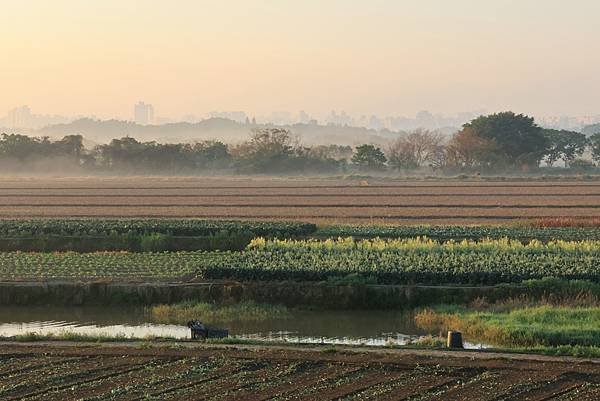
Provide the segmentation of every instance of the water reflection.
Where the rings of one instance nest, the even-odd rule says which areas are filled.
[[[424,332],[415,327],[411,313],[392,311],[326,311],[292,310],[290,318],[248,322],[231,322],[207,321],[206,323],[229,329],[231,336],[237,338],[279,342],[337,344],[382,346],[387,345],[402,345],[429,333]],[[97,336],[119,336],[129,338],[167,337],[181,339],[190,338],[190,333],[184,322],[180,325],[153,323],[150,315],[144,308],[136,307],[0,307],[0,336],[13,336],[33,332],[43,335],[69,333]]]

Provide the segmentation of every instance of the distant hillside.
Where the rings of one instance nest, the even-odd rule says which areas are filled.
[[[586,126],[582,129],[582,133],[589,136],[590,135],[592,135],[596,133],[600,133],[600,124],[595,124]]]
[[[52,125],[38,130],[32,133],[38,136],[49,136],[57,138],[71,134],[81,134],[90,141],[102,143],[125,136],[130,136],[143,141],[155,140],[161,142],[191,142],[199,140],[216,139],[230,143],[239,142],[246,139],[253,128],[267,127],[267,125],[242,124],[231,120],[219,118],[212,118],[196,123],[176,123],[160,125],[150,125],[144,126],[131,122],[115,120],[104,121],[88,119],[80,119],[68,124],[62,124]],[[374,143],[383,145],[398,137],[401,133],[384,130],[378,131],[360,127],[334,126],[326,126],[306,124],[297,124],[289,126],[284,126],[300,137],[302,143],[308,145],[332,144],[355,145],[365,143]]]
[[[236,140],[247,135],[248,129],[235,121],[224,119],[215,118],[193,124],[185,122],[161,125],[139,125],[133,122],[114,120],[105,121],[88,119],[80,119],[68,124],[62,124],[52,125],[38,130],[35,134],[57,137],[72,134],[80,134],[89,139],[96,142],[107,142],[114,138],[128,136],[145,141],[151,140],[185,142],[193,140],[213,139],[217,138],[226,141]]]

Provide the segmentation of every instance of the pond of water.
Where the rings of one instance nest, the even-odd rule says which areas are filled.
[[[206,321],[205,323],[228,329],[231,337],[267,341],[358,345],[362,344],[375,346],[392,345],[403,345],[410,341],[431,333],[427,333],[415,327],[412,314],[404,312],[390,311],[353,311],[291,310],[291,317],[247,322],[230,322]],[[180,325],[154,323],[151,315],[143,308],[135,307],[0,307],[0,336],[6,337],[34,332],[41,335],[71,333],[99,336],[118,336],[130,338],[167,337],[181,339],[190,338],[190,330],[186,327],[184,322]],[[477,348],[481,345],[465,343],[467,348]]]

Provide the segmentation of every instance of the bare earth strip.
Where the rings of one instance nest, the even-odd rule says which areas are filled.
[[[75,196],[71,197],[59,196],[22,196],[8,197],[0,194],[0,207],[38,207],[42,208],[57,207],[130,207],[134,205],[161,207],[186,207],[221,208],[230,206],[241,208],[253,207],[257,208],[274,207],[306,208],[359,207],[386,208],[392,207],[461,208],[479,208],[499,207],[512,208],[535,207],[564,208],[585,207],[596,208],[600,207],[600,194],[592,196],[566,195],[536,197],[530,195],[526,197],[510,196],[499,197],[495,195],[487,197],[447,195],[439,196],[407,196],[399,197],[395,195],[373,196],[352,196],[346,197],[341,195],[321,197],[301,196],[286,197],[266,195],[251,197],[243,195],[234,197],[210,196],[196,196],[192,197],[151,195],[147,196]]]
[[[21,188],[4,186],[0,180],[0,195],[15,196],[23,195],[40,197],[44,195],[55,196],[80,196],[84,195],[95,196],[136,196],[141,195],[156,196],[160,195],[169,196],[223,196],[230,197],[247,195],[252,196],[335,196],[342,195],[353,196],[357,195],[366,196],[396,196],[457,195],[504,196],[508,195],[517,196],[533,194],[544,195],[600,195],[600,186],[587,185],[583,186],[573,185],[550,184],[543,186],[510,185],[498,186],[479,185],[459,186],[452,187],[443,185],[426,187],[414,186],[372,187],[350,186],[338,187],[334,186],[278,187],[261,186],[251,187],[236,186],[220,187],[191,187],[175,188],[167,186],[144,187],[140,185],[115,188],[89,187],[90,188],[66,186],[59,188],[42,186]]]
[[[395,223],[406,224],[431,223],[435,224],[498,223],[524,219],[566,217],[581,218],[600,217],[600,182],[570,181],[545,182],[541,181],[517,181],[495,182],[360,180],[236,178],[156,177],[130,177],[114,178],[82,177],[78,178],[18,179],[0,179],[0,218],[188,218],[298,220],[321,222]]]
[[[550,181],[538,179],[533,180],[514,178],[491,181],[473,179],[469,180],[432,179],[424,180],[384,178],[350,178],[346,179],[317,177],[277,177],[243,176],[137,176],[52,176],[45,177],[33,176],[12,176],[0,176],[0,183],[3,187],[12,188],[42,187],[49,188],[62,188],[66,187],[81,188],[125,188],[134,186],[147,188],[162,187],[182,188],[207,187],[261,187],[284,188],[313,187],[349,187],[365,185],[373,187],[437,187],[441,186],[456,187],[485,186],[493,187],[516,186],[579,186],[596,187],[600,186],[600,181],[587,181],[575,178]]]
[[[235,207],[170,206],[166,207],[132,205],[119,207],[101,206],[15,207],[9,206],[0,208],[0,217],[8,218],[55,217],[91,218],[96,217],[131,217],[142,218],[149,217],[240,219],[300,219],[309,221],[314,219],[349,220],[369,220],[373,219],[392,220],[412,220],[417,223],[421,220],[436,220],[461,219],[477,221],[494,220],[513,220],[527,218],[545,218],[566,217],[581,218],[600,217],[600,207],[590,207],[555,208],[547,207],[522,207],[518,208],[504,207],[487,208],[477,207],[460,208],[446,207],[431,208],[411,207],[332,207],[328,208],[310,207]]]

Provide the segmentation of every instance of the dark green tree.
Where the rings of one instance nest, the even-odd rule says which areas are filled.
[[[592,158],[596,163],[600,164],[600,132],[597,132],[589,137],[589,143],[592,156]]]
[[[96,153],[101,165],[105,167],[119,170],[124,169],[128,169],[132,166],[139,165],[141,160],[143,159],[144,147],[142,143],[131,137],[124,137],[119,139],[112,139],[110,143],[105,145],[99,145],[95,150]]]
[[[356,147],[355,152],[351,160],[353,164],[362,170],[384,170],[387,159],[381,149],[372,145],[368,144],[364,144]]]
[[[262,173],[271,172],[283,172],[293,167],[290,161],[293,157],[295,147],[294,138],[289,130],[281,128],[262,128],[252,130],[250,139],[235,148],[232,153],[236,157],[238,170],[246,172],[258,172]]]
[[[231,158],[231,156],[227,145],[219,141],[211,140],[205,140],[207,141],[198,142],[192,145],[187,145],[186,150],[194,161],[194,165],[199,168],[205,169],[224,168],[228,168]]]
[[[30,157],[50,156],[49,151],[45,145],[49,142],[47,138],[43,138],[30,137],[25,135],[15,134],[2,134],[2,138],[0,140],[0,154],[13,159],[23,160]]]
[[[569,166],[572,170],[582,172],[589,171],[594,169],[594,165],[592,161],[584,159],[579,158],[571,161]]]
[[[583,154],[588,143],[588,140],[584,134],[578,132],[563,130],[546,129],[543,131],[548,141],[548,145],[547,154],[545,159],[549,166],[552,166],[557,160],[561,159],[565,162],[565,167],[568,167],[570,162]]]
[[[60,153],[78,158],[80,158],[84,152],[84,148],[83,139],[82,135],[68,135],[53,144],[59,149]]]
[[[481,116],[464,125],[464,128],[470,128],[477,136],[494,142],[497,147],[497,153],[493,155],[493,159],[488,162],[494,165],[503,164],[514,167],[537,166],[545,155],[548,145],[548,141],[541,128],[536,125],[533,118],[520,114],[516,114],[509,111],[485,116]]]

